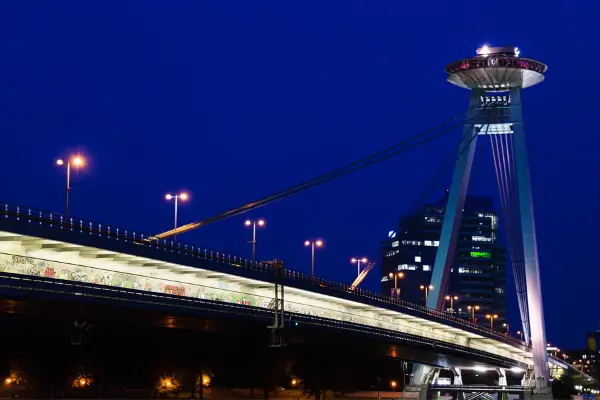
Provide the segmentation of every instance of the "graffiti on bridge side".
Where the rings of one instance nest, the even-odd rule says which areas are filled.
[[[144,277],[126,273],[102,270],[83,266],[76,266],[55,262],[40,260],[31,257],[16,255],[9,256],[0,254],[0,272],[23,274],[31,276],[59,279],[133,289],[162,293],[179,296],[185,296],[217,301],[223,301],[252,306],[262,306],[267,300],[260,299],[255,296],[227,291],[228,287],[227,283],[219,282],[217,288],[174,282],[152,277]]]
[[[56,261],[47,261],[28,256],[4,254],[0,254],[0,272],[3,272],[88,283],[159,293],[232,303],[240,305],[268,308],[272,298],[242,291],[249,289],[222,281],[204,284],[185,283],[149,276],[141,276],[123,272],[112,271],[95,267],[84,266]],[[394,321],[392,317],[384,315],[357,315],[350,307],[329,304],[325,307],[297,302],[287,300],[285,304],[286,311],[307,315],[333,319],[394,330],[398,330],[401,323]]]

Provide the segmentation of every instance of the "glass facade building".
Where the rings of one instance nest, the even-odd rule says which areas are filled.
[[[447,292],[440,295],[451,297],[452,301],[447,300],[445,310],[466,318],[475,318],[480,325],[490,326],[491,320],[485,316],[499,316],[493,322],[494,330],[506,331],[506,286],[507,278],[505,249],[498,241],[498,213],[494,210],[493,198],[485,196],[467,196],[453,266],[450,275]],[[447,193],[440,201],[424,205],[421,209],[399,221],[397,230],[390,232],[387,240],[383,243],[381,288],[383,293],[391,294],[398,293],[399,298],[419,304],[424,304],[428,293],[437,289],[429,286],[438,247],[447,198]]]

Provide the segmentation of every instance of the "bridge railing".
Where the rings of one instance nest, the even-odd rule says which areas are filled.
[[[15,220],[23,223],[40,225],[60,230],[73,232],[126,243],[136,246],[146,247],[195,258],[266,273],[273,273],[273,267],[268,263],[250,260],[246,258],[204,248],[195,247],[172,240],[162,239],[152,239],[153,235],[142,234],[138,232],[108,225],[72,217],[65,217],[61,214],[0,202],[0,218]],[[299,281],[338,292],[395,307],[411,310],[424,315],[438,318],[480,333],[489,337],[495,337],[502,340],[508,340],[519,345],[525,345],[521,340],[488,329],[461,318],[400,299],[396,299],[376,292],[358,288],[352,288],[346,283],[330,280],[291,270],[284,269],[284,279],[292,281]]]

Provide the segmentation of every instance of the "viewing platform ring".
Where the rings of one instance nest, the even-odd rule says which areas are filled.
[[[514,56],[492,56],[488,57],[475,57],[454,62],[448,65],[445,70],[448,75],[448,81],[460,87],[468,89],[483,89],[489,92],[503,92],[515,87],[526,88],[537,84],[543,81],[545,77],[544,75],[547,70],[547,66],[540,62],[530,59],[521,58]]]

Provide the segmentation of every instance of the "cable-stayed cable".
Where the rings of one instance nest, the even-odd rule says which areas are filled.
[[[426,202],[429,197],[439,186],[443,179],[448,173],[453,171],[456,164],[461,157],[479,133],[479,129],[474,129],[474,132],[464,147],[460,148],[463,141],[462,136],[459,142],[451,151],[434,175],[429,181],[414,203],[411,206],[406,214],[406,217],[399,223],[400,227],[407,224],[414,215],[419,207],[420,207]],[[351,285],[351,289],[355,289],[366,277],[376,263],[371,262],[360,274]],[[475,122],[478,117],[475,116],[474,118],[464,124]],[[450,162],[455,158],[454,162]]]
[[[179,234],[219,221],[235,216],[266,205],[287,197],[339,178],[367,167],[381,162],[442,136],[463,125],[461,124],[453,125],[436,133],[435,132],[457,120],[472,110],[471,109],[452,117],[442,123],[378,152],[342,167],[269,196],[267,196],[232,210],[227,211],[207,219],[182,226],[178,228],[156,235],[151,239],[162,239]]]
[[[508,243],[510,258],[514,275],[516,292],[519,299],[519,304],[521,317],[526,338],[529,334],[528,308],[527,303],[526,283],[524,269],[524,264],[520,218],[518,203],[518,194],[516,183],[514,153],[512,138],[507,134],[495,134],[490,136],[490,141],[500,198],[503,216]]]

